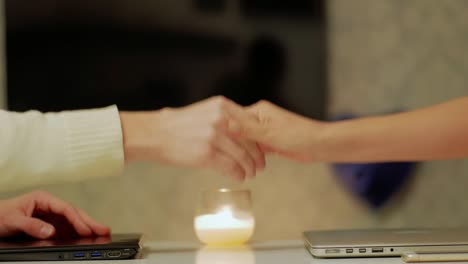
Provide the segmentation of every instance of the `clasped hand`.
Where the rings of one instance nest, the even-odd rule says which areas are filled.
[[[310,132],[310,125],[320,126],[319,122],[312,121],[278,107],[268,102],[263,101],[246,108],[242,107],[223,97],[218,96],[181,108],[167,108],[152,112],[125,112],[121,114],[124,138],[125,157],[127,162],[142,160],[171,164],[181,166],[213,169],[238,180],[254,177],[257,171],[265,168],[265,154],[273,152],[300,161],[310,161],[308,151],[301,141],[302,136]]]

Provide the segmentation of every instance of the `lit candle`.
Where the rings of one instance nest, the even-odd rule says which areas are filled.
[[[253,233],[254,227],[254,219],[252,215],[248,214],[237,213],[234,215],[230,207],[227,206],[222,208],[214,214],[210,214],[200,215],[195,218],[195,230],[198,237],[204,243],[213,245],[220,244],[224,245],[229,244],[242,244],[249,240]]]

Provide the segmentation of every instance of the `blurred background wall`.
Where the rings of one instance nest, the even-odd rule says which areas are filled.
[[[327,4],[328,36],[328,92],[327,107],[329,116],[349,112],[365,115],[423,107],[467,94],[468,58],[468,1],[462,0],[328,0]],[[308,229],[385,227],[465,226],[468,221],[467,189],[468,185],[468,163],[464,160],[427,162],[419,166],[410,183],[379,211],[372,211],[360,200],[351,195],[336,181],[332,172],[327,164],[300,165],[277,157],[269,157],[268,168],[255,179],[241,186],[252,189],[257,225],[254,240],[279,239],[299,239],[302,231]],[[99,220],[110,224],[116,232],[142,231],[155,240],[195,240],[192,224],[194,212],[199,191],[206,188],[231,187],[239,186],[229,179],[211,172],[146,164],[131,165],[121,177],[80,183],[42,187],[83,208]],[[17,193],[1,194],[7,198]]]
[[[244,105],[253,103],[262,98],[274,101],[295,111],[317,117],[324,117],[326,98],[326,44],[323,0],[294,0],[289,3],[258,0],[186,0],[174,1],[164,0],[135,2],[128,0],[77,1],[71,0],[66,2],[55,0],[5,0],[7,13],[7,36],[9,104],[10,109],[20,111],[35,108],[45,111],[94,107],[115,104],[121,109],[138,110],[185,105],[216,94],[222,94]]]

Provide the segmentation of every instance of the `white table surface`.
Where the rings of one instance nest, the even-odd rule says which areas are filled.
[[[323,259],[313,258],[304,247],[303,241],[273,241],[258,243],[253,243],[244,247],[220,248],[205,248],[196,243],[154,242],[143,242],[141,254],[135,259],[130,260],[86,261],[80,261],[80,263],[97,264],[313,264],[371,264],[375,263],[388,264],[401,264],[405,263],[399,258],[360,258],[338,259]],[[69,264],[69,261],[53,261],[51,262],[35,262],[43,264]],[[12,264],[18,264],[21,262],[12,262]]]
[[[268,241],[270,242],[253,243],[245,247],[221,248],[204,248],[194,244],[168,243],[147,243],[143,252],[141,259],[149,264],[309,264],[313,263],[320,264],[330,264],[334,263],[353,264],[368,264],[372,263],[395,264],[400,264],[405,263],[399,258],[383,258],[351,259],[321,259],[313,258],[305,248],[302,241]],[[140,260],[132,260],[137,262]]]

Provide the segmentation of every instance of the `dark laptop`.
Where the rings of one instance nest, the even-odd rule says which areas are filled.
[[[62,240],[43,240],[19,239],[17,238],[0,240],[0,261],[33,261],[72,260],[107,260],[130,259],[136,256],[140,248],[139,242],[141,238],[141,234],[115,234],[111,236],[82,238]]]

